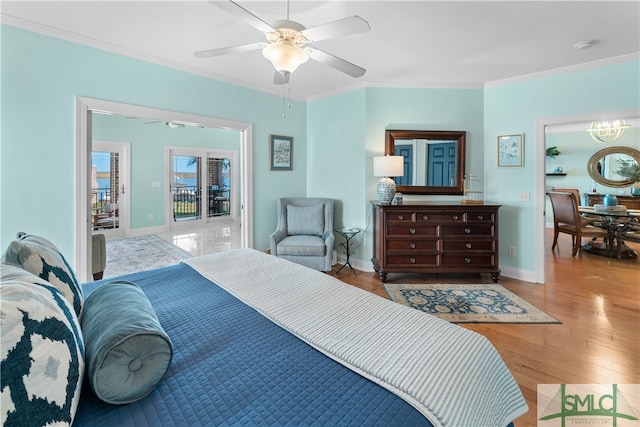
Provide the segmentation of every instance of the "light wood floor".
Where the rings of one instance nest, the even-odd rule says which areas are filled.
[[[640,384],[640,262],[636,260],[618,260],[580,252],[575,258],[571,257],[570,236],[560,235],[559,248],[552,252],[548,243],[546,250],[546,285],[539,285],[503,277],[500,284],[559,320],[563,324],[467,324],[462,326],[485,336],[494,344],[515,377],[529,405],[529,412],[515,421],[516,427],[537,426],[537,384]],[[490,275],[427,275],[389,274],[388,282],[409,283],[491,283]],[[343,270],[337,277],[350,284],[386,297],[380,281],[375,273],[358,271],[357,277]],[[640,245],[630,245],[640,252]]]

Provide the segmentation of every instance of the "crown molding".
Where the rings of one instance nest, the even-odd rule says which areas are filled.
[[[271,90],[226,76],[207,71],[130,49],[52,27],[36,23],[6,14],[0,12],[0,23],[5,24],[48,36],[87,46],[185,72],[274,96],[282,96],[279,85]],[[480,89],[494,87],[572,72],[608,65],[636,60],[640,60],[640,52],[611,58],[514,77],[489,82],[467,83],[419,82],[400,85],[396,83],[372,82],[359,82],[305,98],[292,96],[295,101],[304,102],[315,101],[364,88],[425,89]]]
[[[282,96],[279,86],[272,91],[265,90],[265,88],[242,81],[194,67],[189,66],[135,50],[116,45],[74,33],[60,30],[56,28],[36,23],[9,15],[0,13],[0,23],[12,26],[29,31],[59,39],[136,59],[196,75],[264,93],[277,96]],[[304,102],[304,99],[297,99],[293,98],[297,101]]]
[[[513,83],[526,81],[540,78],[547,77],[578,71],[585,70],[593,68],[636,60],[640,60],[640,52],[635,52],[637,53],[628,54],[601,60],[584,63],[571,66],[565,67],[514,77],[485,83],[484,87],[487,88],[500,86]]]

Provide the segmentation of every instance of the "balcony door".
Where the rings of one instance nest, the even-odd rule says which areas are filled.
[[[91,156],[91,180],[90,184],[91,192],[90,202],[91,208],[92,233],[103,233],[110,237],[123,236],[127,234],[129,226],[129,197],[128,193],[129,185],[128,167],[129,144],[120,142],[93,141]]]
[[[169,194],[167,206],[167,215],[173,228],[216,221],[226,220],[235,221],[238,215],[239,191],[237,180],[237,152],[226,150],[206,150],[194,148],[175,148],[170,148],[167,157],[170,163],[168,168],[169,174]]]

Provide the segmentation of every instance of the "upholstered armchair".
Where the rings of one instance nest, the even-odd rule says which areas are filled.
[[[97,233],[92,235],[92,273],[94,280],[101,280],[106,266],[106,245],[105,234]]]
[[[333,221],[334,203],[333,199],[317,198],[282,198],[277,201],[277,213],[278,221],[277,230],[270,235],[270,250],[271,254],[320,271],[330,271],[332,267],[332,257],[335,238],[333,230]]]

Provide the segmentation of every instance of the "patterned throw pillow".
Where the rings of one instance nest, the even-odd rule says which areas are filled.
[[[55,245],[46,239],[20,232],[17,236],[17,240],[12,241],[2,257],[2,263],[20,267],[38,276],[58,288],[72,305],[77,316],[81,315],[84,298],[82,289],[73,271],[62,254]]]
[[[3,426],[52,425],[60,426],[72,424],[80,397],[85,364],[84,357],[84,347],[78,319],[73,308],[58,289],[35,276],[15,271],[16,267],[2,266],[2,279],[0,283],[0,298],[2,302],[2,315],[0,319],[0,327],[2,331],[0,353],[1,358],[0,421]]]

